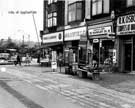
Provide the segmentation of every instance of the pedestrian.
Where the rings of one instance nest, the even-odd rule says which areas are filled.
[[[25,58],[26,65],[30,65],[30,58],[29,54],[26,54],[26,60]]]
[[[39,54],[37,59],[37,63],[40,63],[40,54]]]
[[[18,63],[21,67],[21,59],[19,53],[17,56],[17,61],[16,66]]]

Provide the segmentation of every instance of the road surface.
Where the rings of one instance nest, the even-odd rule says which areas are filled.
[[[135,104],[135,95],[131,95],[126,93],[119,92],[114,90],[105,88],[88,80],[82,79],[75,76],[63,74],[58,72],[53,72],[49,69],[44,67],[30,66],[15,66],[11,65],[7,66],[8,65],[4,66],[0,66],[0,92],[1,90],[0,99],[0,108],[12,108],[134,108]]]

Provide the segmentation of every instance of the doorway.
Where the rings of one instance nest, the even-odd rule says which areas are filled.
[[[132,60],[131,62],[132,54],[132,44],[130,43],[125,43],[125,50],[124,48],[125,52],[125,56],[124,54],[125,58],[124,62],[125,66],[123,67],[125,67],[125,71],[131,71],[131,64]]]

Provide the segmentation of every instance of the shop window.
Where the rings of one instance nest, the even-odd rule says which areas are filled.
[[[78,2],[76,2],[68,5],[68,21],[70,22],[76,21],[80,20],[78,21],[82,20],[82,1]]]
[[[98,15],[102,14],[109,13],[110,7],[110,0],[92,0],[92,16]]]
[[[49,13],[48,16],[48,27],[58,26],[57,25],[57,13],[55,12],[51,13]]]
[[[127,0],[127,7],[134,6],[135,6],[135,0]]]
[[[113,55],[112,51],[114,47],[114,42],[111,40],[102,40],[102,44],[100,48],[100,53],[99,50],[99,42],[97,43],[93,43],[93,60],[97,61],[99,63],[100,60],[100,64],[104,64],[106,60],[110,57],[112,58],[112,53]]]
[[[79,52],[79,63],[84,64],[85,64],[86,60],[86,48],[80,47]]]

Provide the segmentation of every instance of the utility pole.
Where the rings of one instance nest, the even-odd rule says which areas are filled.
[[[32,12],[32,15],[34,24],[37,37],[39,46],[40,46],[39,38],[37,28],[34,15]]]
[[[22,44],[23,46],[24,44],[24,34],[23,36],[22,39],[23,37]]]

